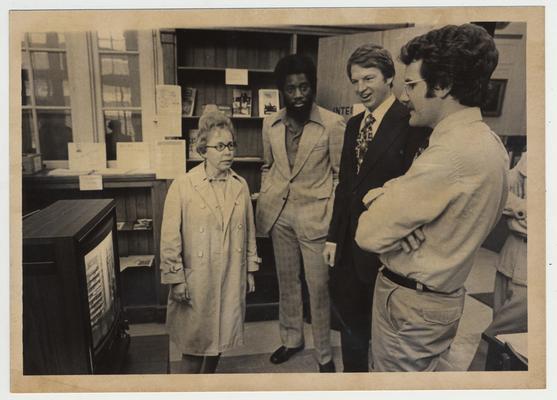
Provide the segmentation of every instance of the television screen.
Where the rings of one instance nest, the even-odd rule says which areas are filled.
[[[116,286],[115,271],[113,235],[111,230],[101,242],[87,253],[84,257],[87,286],[91,328],[92,334],[93,348],[96,348],[99,343],[109,331],[112,326],[117,314],[115,307]]]

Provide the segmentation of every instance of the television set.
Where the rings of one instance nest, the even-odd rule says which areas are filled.
[[[28,375],[73,374],[101,374],[118,373],[123,365],[130,340],[122,306],[116,223],[115,202],[111,199],[83,199],[79,200],[61,200],[23,219],[23,373]]]

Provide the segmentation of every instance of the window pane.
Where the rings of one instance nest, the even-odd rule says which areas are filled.
[[[54,106],[70,106],[70,96],[66,58],[65,53],[32,52],[31,57],[33,70],[35,99],[37,105]]]
[[[101,55],[101,76],[103,107],[140,107],[139,60],[137,55],[125,55],[121,56],[109,55]]]
[[[36,146],[34,140],[32,126],[32,114],[30,110],[22,110],[22,153],[36,153]]]
[[[120,32],[98,32],[98,44],[99,50],[133,51],[138,51],[138,38],[137,31],[122,31]]]
[[[104,115],[106,137],[107,159],[110,160],[116,160],[116,142],[138,142],[142,141],[141,124],[141,112],[117,111],[106,111]]]
[[[65,37],[63,33],[49,32],[47,33],[29,33],[29,46],[36,48],[66,48]]]
[[[69,111],[41,110],[37,112],[38,120],[40,147],[43,160],[67,160],[68,156],[67,143],[72,141],[71,115]]]
[[[31,105],[31,91],[29,77],[29,59],[27,51],[22,51],[22,67],[21,71],[22,87],[22,105]]]

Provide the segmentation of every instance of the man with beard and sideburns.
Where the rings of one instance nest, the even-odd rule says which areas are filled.
[[[362,249],[379,253],[383,266],[375,284],[372,315],[372,354],[374,371],[431,371],[448,369],[446,358],[457,332],[464,305],[465,295],[464,283],[470,272],[478,250],[501,216],[507,197],[508,155],[498,136],[483,122],[480,108],[491,76],[498,62],[498,52],[492,37],[481,27],[471,24],[449,25],[414,38],[401,48],[400,59],[405,66],[403,90],[400,99],[410,110],[409,125],[433,128],[427,149],[416,159],[405,174],[369,191],[362,200],[367,209],[360,215],[355,240]],[[401,241],[417,230],[421,231],[419,243],[409,251],[404,250]]]
[[[371,315],[374,285],[381,263],[377,254],[361,250],[354,240],[359,216],[365,210],[362,199],[370,189],[381,187],[386,181],[404,174],[411,164],[420,146],[424,144],[431,130],[426,128],[409,128],[409,114],[408,109],[393,96],[392,89],[395,70],[390,52],[379,45],[365,44],[356,49],[348,59],[346,67],[348,76],[357,96],[366,109],[350,119],[347,123],[340,167],[339,184],[336,189],[333,213],[324,253],[325,260],[331,267],[331,300],[337,312],[341,336],[341,344],[344,372],[368,372],[368,352],[371,333]]]
[[[322,257],[333,206],[335,188],[338,181],[339,165],[345,125],[342,117],[318,106],[314,102],[316,86],[316,69],[311,59],[300,55],[289,55],[278,61],[274,72],[277,86],[281,93],[285,107],[264,120],[262,135],[263,139],[264,161],[262,168],[261,188],[256,211],[256,228],[259,234],[271,236],[275,257],[280,295],[279,302],[279,328],[282,345],[271,356],[271,362],[277,364],[285,362],[294,354],[304,348],[301,270],[303,261],[305,279],[308,287],[314,346],[320,372],[334,372],[330,339],[330,305],[328,283],[328,267]]]

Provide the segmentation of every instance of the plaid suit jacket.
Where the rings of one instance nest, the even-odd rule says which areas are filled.
[[[258,234],[266,236],[279,216],[286,201],[294,201],[304,220],[302,224],[305,236],[310,240],[324,238],[327,234],[334,198],[334,190],[338,181],[338,174],[345,126],[344,119],[340,116],[314,104],[310,116],[309,122],[305,125],[292,171],[287,158],[285,139],[286,129],[282,121],[287,112],[284,108],[264,120],[262,133],[263,139],[264,160],[261,177],[261,188],[256,211],[256,225]]]

